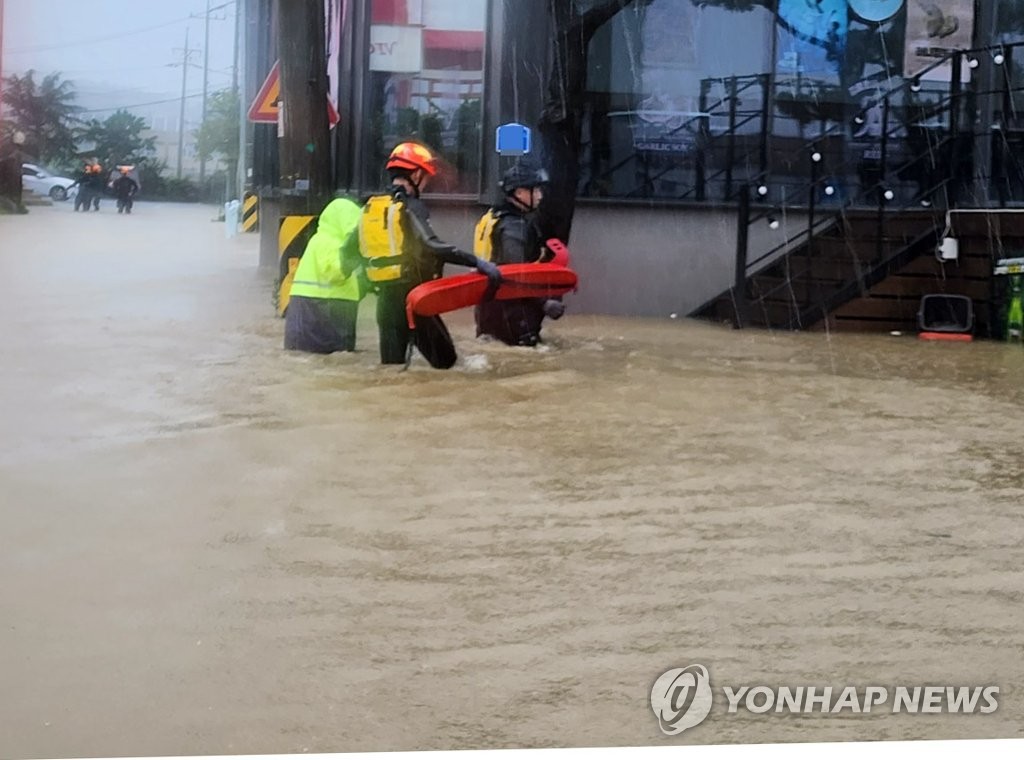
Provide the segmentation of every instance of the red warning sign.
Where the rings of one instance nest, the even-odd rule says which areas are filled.
[[[249,107],[247,115],[250,122],[277,123],[279,114],[279,103],[281,99],[280,84],[279,62],[275,62],[259,91]],[[338,112],[328,95],[327,104],[329,126],[333,128],[341,119]]]
[[[259,91],[249,107],[248,114],[248,120],[255,122],[277,123],[278,117],[278,104],[280,96],[279,62],[275,62]]]

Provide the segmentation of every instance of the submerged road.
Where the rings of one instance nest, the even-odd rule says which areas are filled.
[[[464,313],[451,320],[463,363],[446,374],[416,361],[407,373],[376,366],[372,309],[365,305],[357,355],[310,357],[281,351],[282,323],[272,315],[270,277],[258,271],[255,235],[226,240],[210,208],[142,203],[133,216],[73,213],[67,203],[0,220],[0,670],[0,756],[9,757],[160,755],[889,739],[1018,737],[1024,735],[1024,349],[994,344],[926,345],[909,338],[773,334],[673,321],[565,317],[539,352],[479,344]],[[987,686],[1000,686],[998,710],[991,715],[824,714],[727,714],[721,686]],[[651,685],[662,671],[697,663],[709,668],[716,702],[708,721],[674,739],[663,736],[648,704]]]

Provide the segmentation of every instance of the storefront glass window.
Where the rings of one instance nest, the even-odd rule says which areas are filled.
[[[993,194],[1001,203],[1024,203],[1024,121],[1024,46],[1004,48],[1004,63],[997,72],[994,85],[1005,93],[994,116],[1000,128],[993,145]],[[995,7],[994,23],[995,35],[994,43],[1020,43],[1024,38],[1024,0],[999,0]]]
[[[774,12],[750,2],[716,3],[693,0],[656,0],[629,5],[601,30],[591,42],[580,195],[594,197],[679,199],[703,200],[729,180],[721,170],[728,152],[736,160],[761,161],[755,147],[762,128],[760,116],[764,102],[766,75],[770,71]],[[729,146],[714,139],[727,131],[739,137]]]
[[[803,204],[810,189],[810,155],[821,152],[818,171],[827,173],[829,194],[823,202],[869,201],[883,180],[900,197],[915,198],[934,184],[942,167],[940,146],[949,134],[950,65],[932,66],[955,50],[974,46],[974,0],[943,0],[937,3],[876,0],[653,0],[629,5],[606,25],[591,42],[580,196],[720,202],[733,200],[741,183],[767,178],[773,202]],[[1024,2],[1006,0],[996,25],[1012,35]],[[912,91],[904,85],[927,69]],[[890,105],[884,112],[876,103],[888,95]],[[883,120],[886,124],[885,157],[882,150]],[[808,150],[809,142],[817,140],[817,150]]]
[[[942,0],[934,4],[901,0],[779,0],[772,139],[774,201],[805,204],[811,191],[808,179],[812,152],[822,157],[816,169],[821,182],[816,188],[817,202],[826,205],[876,205],[882,196],[890,208],[947,201],[953,107],[950,56],[954,51],[974,46],[974,0]],[[972,74],[965,69],[960,81],[968,89]],[[954,107],[962,111],[963,99],[957,99]]]
[[[422,142],[440,155],[443,167],[438,180],[430,187],[431,192],[476,194],[479,186],[484,48],[487,0],[372,0],[369,109],[366,137],[368,159],[364,187],[380,187],[384,181],[383,165],[392,147],[405,139]]]

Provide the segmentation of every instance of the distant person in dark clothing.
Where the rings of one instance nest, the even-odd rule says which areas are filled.
[[[98,211],[100,206],[100,200],[106,188],[106,181],[103,172],[103,168],[94,157],[92,164],[88,181],[89,183],[90,193],[93,206],[93,210]],[[88,210],[88,203],[85,209]]]
[[[0,209],[7,207],[24,213],[24,207],[22,203],[23,185],[21,163],[20,157],[14,153],[6,156],[0,155]],[[5,147],[0,145],[0,150]]]
[[[122,213],[131,214],[134,196],[138,193],[139,187],[137,182],[129,175],[133,167],[129,166],[119,166],[119,176],[111,183],[111,187],[117,200],[117,210],[119,214]]]
[[[543,197],[543,189],[549,180],[546,170],[526,160],[522,160],[503,174],[501,185],[505,198],[503,202],[486,213],[479,222],[474,240],[474,254],[497,265],[530,263],[548,258],[535,214]],[[565,307],[559,298],[527,298],[521,299],[483,302],[475,308],[477,335],[493,337],[509,345],[534,346],[540,342],[541,325],[545,317],[557,319],[563,315]]]
[[[84,165],[78,176],[72,186],[73,187],[77,186],[78,190],[75,200],[74,209],[76,212],[81,210],[88,211],[92,200],[91,191],[92,164],[87,161]]]

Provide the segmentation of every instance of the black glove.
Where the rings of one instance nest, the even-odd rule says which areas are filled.
[[[486,276],[492,286],[496,286],[500,284],[502,279],[501,273],[497,266],[492,262],[477,257],[475,266],[478,272]]]
[[[564,303],[555,299],[548,299],[544,302],[543,309],[544,313],[549,319],[556,320],[563,316],[566,308]]]

